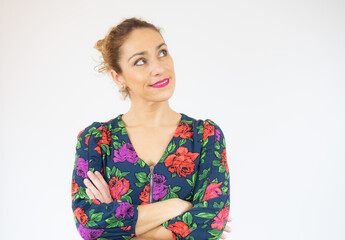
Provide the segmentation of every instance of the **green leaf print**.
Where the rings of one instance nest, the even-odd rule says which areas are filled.
[[[181,187],[177,186],[176,186],[170,191],[175,192],[177,192],[181,190]]]
[[[136,182],[135,185],[140,188],[146,185],[146,183],[144,182],[140,183],[142,182],[137,183],[139,182]]]
[[[207,145],[208,141],[209,138],[206,138],[204,142],[203,140],[201,147],[202,145],[203,148]]]
[[[214,202],[213,207],[216,208],[221,208],[219,209],[223,208],[224,204],[224,202],[219,202],[221,203]]]
[[[193,230],[197,229],[197,224],[195,223],[193,223],[192,227],[189,228],[189,230]]]
[[[101,144],[101,149],[102,147],[103,152],[105,152],[108,157],[110,154],[110,149],[108,144]]]
[[[91,220],[95,221],[96,222],[102,221],[101,220],[104,213],[103,212],[99,212],[95,214],[92,214],[91,216]]]
[[[210,170],[211,169],[204,169],[202,174],[199,175],[199,180],[202,180],[206,178],[208,173]]]
[[[219,167],[219,171],[220,173],[224,173],[226,170],[223,165],[220,165]]]
[[[75,193],[79,195],[78,196],[82,199],[89,198],[85,191],[87,189],[84,187],[80,186],[77,193]]]
[[[139,161],[135,162],[140,164],[138,165],[142,168],[146,167],[145,166],[145,162],[140,159],[137,160]]]
[[[214,146],[218,151],[220,148],[220,144],[217,140],[217,142],[215,142]]]
[[[118,140],[120,138],[116,135],[111,135],[110,137],[114,140]]]
[[[220,161],[218,160],[214,160],[213,162],[213,166],[221,166],[222,165]]]
[[[114,149],[117,150],[121,147],[121,143],[116,141],[114,141],[113,144]]]
[[[82,139],[80,136],[77,142],[76,149],[80,149],[81,147],[81,139]]]
[[[207,181],[204,181],[203,186],[195,193],[194,198],[195,199],[199,198],[199,201],[200,203],[203,198],[203,194],[202,194],[205,190],[207,185]]]
[[[180,139],[179,143],[179,147],[180,146],[187,142],[187,140],[185,139]]]
[[[210,219],[212,219],[217,215],[215,214],[210,213],[202,212],[194,216],[197,217]]]
[[[95,209],[92,209],[89,211],[89,215],[92,215],[94,213]]]
[[[175,142],[173,140],[172,143],[169,144],[168,148],[167,148],[169,153],[171,153],[175,150],[176,146]]]
[[[149,180],[147,173],[143,172],[138,172],[140,173],[135,173],[136,178],[137,178],[140,183],[147,183]]]
[[[222,232],[220,230],[216,229],[211,229],[213,230],[210,230],[207,232],[214,236],[214,237],[208,239],[212,240],[210,239],[214,240],[218,240]]]
[[[106,219],[105,221],[109,224],[106,228],[122,227],[124,226],[123,221],[122,223],[123,219],[120,219],[119,217],[119,219],[115,217],[115,213],[113,213],[111,218]]]
[[[202,134],[203,132],[203,125],[198,126],[196,128],[198,129],[198,133],[196,134]]]
[[[214,151],[214,152],[217,157],[217,158],[222,159],[222,158],[221,154],[217,151]]]
[[[184,214],[182,218],[184,223],[185,223],[189,226],[192,222],[193,218],[190,212],[186,212],[188,213]]]
[[[226,186],[222,187],[221,189],[223,193],[223,194],[227,193],[228,189],[228,187],[224,187]]]

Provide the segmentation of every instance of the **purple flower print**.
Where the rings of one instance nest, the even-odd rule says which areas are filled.
[[[104,231],[104,229],[89,229],[85,228],[81,223],[78,228],[78,231],[83,239],[88,240],[93,240],[97,239],[101,236]]]
[[[139,158],[136,153],[131,143],[124,143],[118,150],[114,150],[114,157],[113,159],[114,163],[127,161],[132,163],[136,163],[137,162]]]
[[[216,141],[219,141],[220,139],[220,130],[218,129],[216,129]]]
[[[118,218],[125,218],[127,216],[132,217],[134,214],[134,208],[130,203],[126,202],[120,202],[118,207],[117,208],[115,212],[115,217]]]
[[[84,160],[83,158],[78,158],[76,166],[77,171],[76,174],[77,175],[82,177],[85,178],[87,177],[88,165],[88,160]]]
[[[163,184],[167,181],[166,180],[165,176],[161,175],[155,174],[154,178],[153,187],[153,198],[154,200],[158,200],[164,197],[167,193],[168,186],[167,186]]]

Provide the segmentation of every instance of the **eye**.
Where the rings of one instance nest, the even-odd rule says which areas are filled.
[[[141,58],[137,60],[134,64],[136,66],[140,66],[144,64],[137,65],[138,62],[142,60],[144,60],[144,58]]]
[[[165,57],[168,53],[168,51],[164,49],[160,52],[165,52]]]
[[[137,66],[141,66],[144,64],[138,64],[140,65],[136,64],[142,60],[144,60],[144,62],[147,61],[143,58],[140,58],[136,61],[135,61],[134,65]],[[160,53],[165,52],[164,56],[167,56],[168,55],[168,51],[166,49],[162,49]]]

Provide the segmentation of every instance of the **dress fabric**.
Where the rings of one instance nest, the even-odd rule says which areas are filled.
[[[192,202],[194,207],[180,215],[166,221],[162,225],[172,232],[172,238],[194,240],[219,239],[227,223],[230,207],[230,176],[226,153],[226,144],[223,132],[215,122],[209,119],[196,119],[180,112],[182,116],[175,132],[159,162],[154,166],[147,165],[143,160],[139,158],[132,145],[122,119],[122,114],[106,122],[94,122],[79,132],[77,138],[76,151],[72,179],[72,187],[71,191],[72,209],[76,227],[81,237],[88,240],[129,239],[136,237],[135,228],[138,218],[138,206],[174,198],[178,198]],[[83,181],[87,176],[88,171],[99,171],[107,182],[113,199],[110,204],[102,203],[97,199],[90,199],[85,191],[86,187]]]

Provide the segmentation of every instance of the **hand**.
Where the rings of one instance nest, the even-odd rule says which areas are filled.
[[[224,230],[225,231],[230,233],[231,231],[231,227],[227,225],[229,224],[228,222]],[[223,233],[220,238],[221,239],[226,239],[226,235]],[[232,219],[229,215],[228,220],[229,223],[230,221],[231,223]]]
[[[109,187],[107,183],[99,171],[95,171],[95,173],[88,171],[87,174],[90,179],[90,180],[86,178],[84,179],[84,183],[87,187],[86,192],[90,199],[94,199],[96,198],[102,203],[110,203],[113,201],[112,197],[110,193]]]

